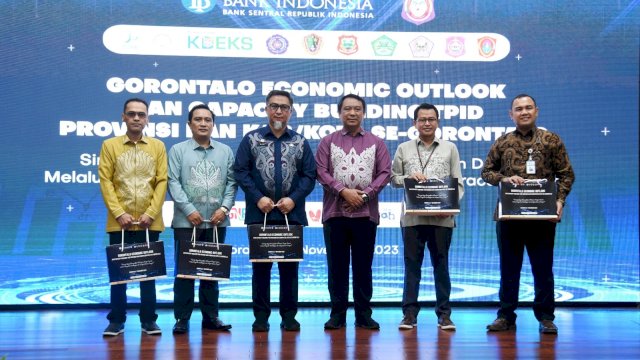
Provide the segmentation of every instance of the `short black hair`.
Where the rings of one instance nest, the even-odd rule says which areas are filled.
[[[361,102],[363,107],[363,112],[366,113],[366,104],[365,100],[361,97],[355,94],[346,94],[348,95],[344,95],[340,100],[338,104],[338,110],[340,113],[344,102],[347,98],[352,98],[357,100]]]
[[[413,120],[416,121],[417,121],[418,116],[418,112],[421,110],[434,110],[436,114],[436,117],[439,121],[439,112],[437,108],[433,105],[428,103],[422,103],[415,109],[414,114]]]
[[[127,105],[132,102],[139,102],[144,104],[148,113],[148,104],[145,100],[138,98],[131,98],[127,100],[126,100],[123,107],[123,113],[127,112],[126,111]]]
[[[511,104],[511,108],[513,108],[513,104],[515,101],[516,100],[522,98],[527,97],[531,98],[534,103],[534,106],[537,107],[537,104],[535,99],[531,96],[527,94],[522,93],[522,94],[517,95],[512,99]]]
[[[271,97],[276,96],[282,96],[287,97],[289,101],[289,105],[293,105],[293,98],[289,92],[282,90],[272,90],[267,94],[266,99],[266,104],[269,104],[269,101]]]
[[[195,106],[189,111],[188,118],[188,122],[191,122],[193,115],[194,112],[199,109],[203,109],[207,110],[211,113],[212,121],[215,121],[215,115],[213,112],[207,105],[203,104],[200,104]]]

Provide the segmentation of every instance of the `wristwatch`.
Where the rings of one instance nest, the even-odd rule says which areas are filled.
[[[222,210],[226,217],[229,213],[229,209],[224,206],[222,206],[221,205],[220,210]]]
[[[364,192],[361,196],[364,202],[367,203],[369,200],[369,196],[365,193]]]

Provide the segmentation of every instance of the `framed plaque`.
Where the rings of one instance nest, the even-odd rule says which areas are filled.
[[[303,260],[303,225],[271,225],[253,224],[248,226],[250,262],[299,262]]]
[[[522,185],[516,185],[506,182],[499,182],[498,220],[516,219],[533,220],[540,220],[557,219],[557,213],[556,201],[557,197],[557,187],[555,182],[544,179],[538,179],[534,180],[528,180]]]
[[[454,215],[460,213],[459,201],[458,178],[434,179],[430,179],[423,182],[419,182],[413,179],[407,178],[404,179],[405,209],[405,214],[410,215],[432,216],[437,215]]]
[[[120,244],[110,245],[106,247],[107,262],[109,275],[109,280],[111,285],[150,280],[166,277],[165,253],[164,248],[163,241],[153,241],[148,243],[127,244],[123,246]]]
[[[177,273],[176,277],[183,278],[218,281],[221,280],[229,280],[230,276],[232,249],[232,245],[212,242],[193,242],[187,239],[183,239],[180,243],[180,250],[177,261]]]

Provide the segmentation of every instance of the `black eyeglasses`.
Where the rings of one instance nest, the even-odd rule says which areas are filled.
[[[132,119],[136,117],[136,115],[141,119],[145,119],[147,116],[148,115],[144,112],[139,112],[129,111],[131,112],[126,112],[125,114],[128,118],[132,118]]]
[[[272,103],[267,105],[268,108],[275,112],[276,111],[279,109],[284,112],[288,112],[291,110],[291,106],[286,104],[280,104]]]
[[[419,123],[423,124],[427,122],[432,123],[434,123],[438,121],[438,119],[434,117],[430,117],[432,118],[420,118],[415,121],[418,123]]]

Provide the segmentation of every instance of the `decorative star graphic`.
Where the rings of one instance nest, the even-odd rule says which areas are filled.
[[[602,129],[601,132],[602,134],[603,132],[604,136],[607,136],[609,132],[612,132],[606,128],[608,127],[604,127],[603,131]]]
[[[68,211],[69,212],[73,211],[75,209],[70,203],[66,208]]]
[[[71,52],[74,52],[72,51],[76,48],[71,44],[66,48]]]
[[[517,54],[517,56],[515,57],[519,62],[523,57],[519,54]]]
[[[153,66],[157,68],[159,65],[156,61],[155,63],[154,61]]]

